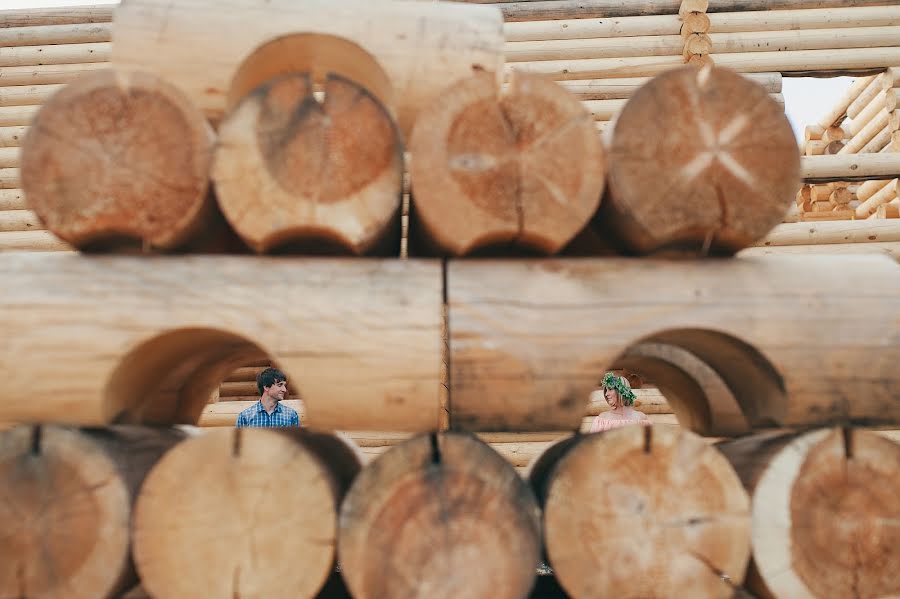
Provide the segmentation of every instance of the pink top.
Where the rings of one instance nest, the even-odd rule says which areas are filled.
[[[592,433],[610,430],[630,425],[641,425],[647,426],[651,425],[650,419],[613,419],[603,418],[599,415],[593,419],[590,431]]]

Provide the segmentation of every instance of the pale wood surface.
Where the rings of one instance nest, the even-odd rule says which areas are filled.
[[[629,78],[620,78],[594,79],[581,80],[559,81],[560,85],[572,92],[582,100],[594,100],[627,98],[649,81],[650,77],[637,77]],[[782,89],[782,78],[780,73],[750,73],[743,76],[761,85],[770,93],[779,93]]]
[[[441,252],[459,256],[490,246],[505,244],[549,254],[559,251],[583,228],[596,210],[602,192],[605,169],[605,153],[586,109],[574,96],[548,79],[523,74],[513,77],[508,88],[501,95],[491,74],[478,73],[453,87],[421,112],[410,142],[411,155],[412,210],[411,236],[424,238]]]
[[[5,67],[1,70],[3,85],[8,86],[54,84],[68,83],[84,73],[109,68],[109,64],[106,61],[80,64],[61,64],[34,66]]]
[[[726,69],[685,67],[656,77],[633,96],[618,117],[609,154],[608,198],[603,201],[595,224],[634,252],[645,253],[671,248],[696,253],[732,253],[751,244],[781,221],[799,188],[799,158],[793,131],[780,106],[769,98],[763,88]],[[647,176],[647,164],[653,164],[654,177]]]
[[[113,597],[135,582],[130,553],[130,521],[133,500],[147,472],[161,455],[185,436],[180,431],[116,427],[88,431],[52,426],[22,426],[0,433],[0,486],[3,490],[3,500],[0,504],[0,519],[4,524],[3,541],[0,545],[0,595],[8,597],[84,598]]]
[[[63,24],[0,28],[0,46],[4,47],[23,46],[38,46],[52,44],[68,44],[109,42],[111,39],[112,23],[77,23],[75,24]],[[0,12],[0,20],[4,19],[3,12]]]
[[[801,176],[806,183],[819,183],[833,181],[851,181],[875,179],[886,180],[896,177],[900,177],[900,153],[880,153],[878,154],[861,154],[849,155],[843,154],[828,156],[801,157]]]
[[[0,252],[41,252],[48,251],[52,252],[61,251],[72,251],[74,248],[48,231],[24,231],[0,232]]]
[[[21,106],[41,104],[62,88],[63,84],[49,84],[47,85],[17,86],[10,86],[0,87],[0,106]]]
[[[440,262],[385,260],[291,259],[192,256],[169,259],[36,254],[9,254],[0,263],[2,276],[18,282],[0,295],[0,327],[8,341],[0,351],[0,387],[10,385],[0,392],[0,421],[61,420],[95,425],[116,419],[164,422],[195,422],[210,395],[228,373],[252,360],[268,357],[294,381],[307,406],[310,426],[325,429],[432,430],[437,426],[442,292]],[[18,401],[24,380],[44,381],[43,402]]]
[[[249,246],[261,254],[283,244],[328,242],[356,255],[370,252],[379,242],[386,242],[397,254],[399,243],[399,225],[403,169],[402,139],[386,107],[367,90],[344,78],[329,74],[324,83],[324,100],[320,103],[313,97],[313,79],[307,74],[293,74],[270,80],[247,95],[221,124],[212,175],[219,205],[229,222]]]
[[[873,597],[891,596],[900,593],[900,555],[900,529],[896,526],[900,513],[896,497],[900,495],[900,445],[867,431],[848,429],[825,429],[798,435],[770,435],[750,437],[717,446],[734,465],[751,494],[753,563],[747,582],[748,589],[761,597],[811,597],[859,595]]]
[[[452,427],[477,430],[574,430],[579,424],[586,398],[606,369],[614,366],[618,356],[638,340],[672,344],[687,349],[715,368],[734,394],[751,427],[770,422],[782,425],[835,421],[900,421],[900,402],[894,391],[900,382],[895,362],[900,359],[896,307],[900,286],[896,262],[880,256],[778,256],[693,263],[624,259],[449,262],[447,285],[450,320]],[[796,292],[817,299],[815,311],[796,299]],[[806,229],[833,223],[797,223]],[[827,378],[822,376],[822,363],[829,365]]]
[[[28,66],[108,62],[110,58],[111,43],[107,42],[98,42],[96,43],[45,45],[41,46],[24,46],[0,47],[0,67]]]
[[[712,447],[692,433],[656,427],[629,426],[604,433],[583,436],[562,455],[547,482],[531,480],[541,489],[547,556],[560,583],[573,598],[604,597],[697,596],[730,598],[743,579],[750,552],[750,514],[748,497],[730,464]],[[629,556],[627,568],[622,568],[624,556]]]
[[[28,130],[28,126],[21,126],[0,127],[0,147],[20,147]]]
[[[489,447],[473,437],[456,433],[443,433],[432,435],[421,435],[395,447],[367,465],[352,486],[341,507],[339,523],[339,555],[343,578],[356,599],[378,599],[386,597],[475,598],[513,599],[526,596],[533,583],[535,570],[540,561],[541,541],[539,510],[534,496],[515,470]]]
[[[213,199],[208,194],[214,139],[204,117],[178,89],[153,74],[104,71],[93,73],[71,84],[42,106],[22,146],[21,181],[31,207],[52,232],[72,245],[82,247],[124,237],[144,246],[169,249],[188,243],[214,221]]]
[[[114,5],[108,4],[86,4],[81,6],[75,6],[48,8],[38,8],[32,7],[28,8],[6,9],[0,10],[0,28],[32,27],[37,26],[80,23],[97,23],[108,22],[112,20]]]
[[[311,2],[248,0],[229,3],[229,10],[220,10],[214,0],[188,0],[173,4],[167,0],[129,0],[116,8],[113,53],[114,65],[140,68],[155,71],[183,89],[214,121],[222,116],[229,87],[236,68],[257,47],[277,37],[298,31],[336,35],[352,40],[374,56],[393,82],[399,126],[408,135],[417,111],[448,85],[470,74],[474,64],[490,72],[499,72],[503,62],[502,16],[495,8],[452,3],[408,2],[357,2],[335,3],[319,0]]]
[[[792,223],[779,224],[765,237],[754,245],[760,247],[796,245],[827,244],[867,243],[880,242],[900,242],[900,223],[888,221],[884,222],[860,221],[846,221],[842,222]]]
[[[342,488],[326,462],[305,444],[303,431],[287,432],[268,429],[237,429],[215,431],[191,438],[171,450],[150,473],[141,490],[134,513],[134,559],[144,587],[151,597],[205,597],[227,599],[234,597],[314,597],[328,575],[334,561],[337,512]]]
[[[900,263],[900,241],[888,242],[848,243],[837,243],[821,244],[813,242],[808,245],[791,245],[756,247],[745,248],[738,253],[739,257],[744,256],[748,257],[774,255],[823,254],[827,255],[876,254],[885,254]]]
[[[714,13],[705,15],[710,22],[708,33],[775,31],[793,29],[810,29],[866,27],[895,25],[900,17],[900,6],[862,6],[837,8]],[[504,31],[508,42],[613,37],[622,37],[679,34],[683,20],[677,14],[666,15],[632,16],[593,19],[585,18],[511,22],[504,23]]]

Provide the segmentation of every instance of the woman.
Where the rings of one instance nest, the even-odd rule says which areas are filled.
[[[650,421],[645,414],[631,407],[635,399],[635,395],[626,379],[607,372],[604,376],[601,384],[605,399],[611,410],[600,414],[593,420],[590,433],[604,431],[632,424],[650,425]]]

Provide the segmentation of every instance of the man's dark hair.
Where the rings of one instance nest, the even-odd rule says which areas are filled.
[[[282,381],[286,381],[286,377],[284,373],[275,368],[269,367],[258,374],[256,381],[260,397],[261,396],[265,387],[269,387],[278,382]]]

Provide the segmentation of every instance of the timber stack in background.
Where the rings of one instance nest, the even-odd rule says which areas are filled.
[[[879,0],[724,0],[459,2],[236,0],[225,8],[210,0],[130,0],[118,6],[0,12],[0,251],[0,313],[0,480],[8,500],[0,508],[0,596],[129,597],[586,597],[753,594],[762,597],[900,594],[900,488],[900,323],[897,312],[900,230],[888,214],[900,169],[895,143],[895,65],[900,64],[900,6]],[[783,108],[782,76],[858,74],[850,92],[798,150]],[[256,376],[271,364],[288,374],[289,400],[307,426],[294,432],[235,428],[236,416],[259,399]],[[607,369],[627,376],[650,424],[589,435],[592,419],[609,408],[597,385]],[[782,222],[805,193],[812,204],[847,205],[886,216],[845,222]],[[881,254],[755,258],[768,253]]]

